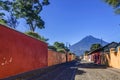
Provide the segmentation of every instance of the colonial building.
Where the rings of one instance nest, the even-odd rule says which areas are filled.
[[[113,42],[111,43],[110,43],[101,48],[97,49],[93,51],[88,54],[89,57],[89,61],[94,61],[94,63],[99,64],[107,64],[108,66],[109,61],[108,63],[107,57],[109,57],[110,51],[111,48],[115,48],[119,45],[117,44],[119,43]]]

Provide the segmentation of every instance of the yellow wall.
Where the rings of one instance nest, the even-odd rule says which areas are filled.
[[[110,65],[111,67],[118,68],[120,69],[120,48],[119,46],[117,53],[114,48],[111,48],[110,51],[110,61],[109,59]]]
[[[112,67],[120,69],[120,48],[119,46],[116,52],[115,48],[111,48],[110,51],[111,52],[107,54],[107,53],[102,54],[101,59],[101,63],[109,66]]]

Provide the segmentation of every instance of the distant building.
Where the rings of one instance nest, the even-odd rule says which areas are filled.
[[[119,44],[120,46],[120,44],[116,43],[117,42],[114,42],[110,43],[101,48],[95,50],[91,52],[89,52],[88,57],[89,62],[90,61],[94,61],[94,63],[99,64],[104,64],[108,61],[104,58],[105,54],[110,54],[110,49],[112,48],[116,48]]]

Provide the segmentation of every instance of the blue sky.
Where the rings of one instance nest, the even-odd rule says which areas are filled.
[[[47,38],[49,38],[49,41],[47,41],[51,44],[55,42],[56,41],[73,44],[79,41],[86,36],[91,35],[92,35],[97,38],[101,38],[106,41],[109,42],[115,41],[118,42],[120,41],[120,24],[120,15],[116,15],[114,12],[114,9],[110,6],[103,2],[103,0],[50,0],[50,5],[44,7],[44,8],[40,15],[45,22],[45,29],[40,30],[36,30],[39,34]],[[26,31],[27,31],[28,28],[22,27],[20,26],[26,26],[26,24],[24,24],[25,21],[22,20],[22,25],[20,24],[19,26],[21,27],[16,28],[23,32]]]

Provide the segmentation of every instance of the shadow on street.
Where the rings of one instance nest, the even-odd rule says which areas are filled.
[[[83,68],[96,69],[106,69],[107,67],[108,66],[98,64],[90,63],[79,63],[78,68]]]
[[[81,68],[94,69],[106,69],[107,67],[108,66],[97,64],[96,64],[88,62],[82,62],[82,61],[78,63],[77,68],[76,75],[81,75],[87,72],[83,70],[78,69],[80,68],[83,69]]]
[[[83,70],[77,70],[76,73],[76,75],[81,75],[85,73],[87,73]]]

